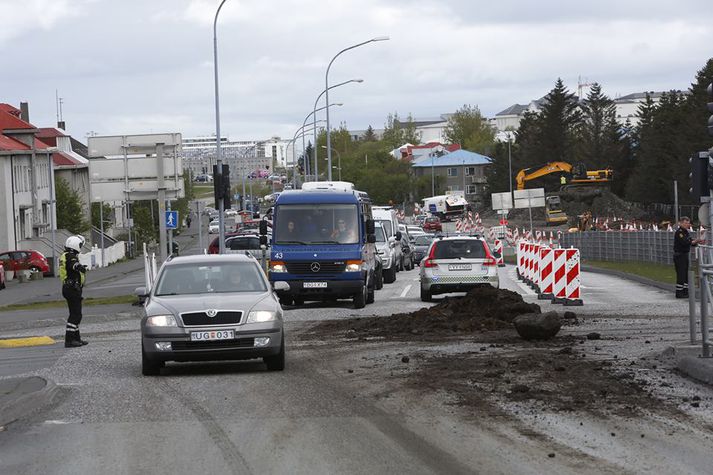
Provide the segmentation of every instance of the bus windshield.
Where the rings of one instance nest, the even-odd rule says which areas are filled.
[[[359,226],[357,206],[352,204],[287,204],[279,206],[276,212],[275,226],[273,231],[275,244],[354,244],[359,243]]]

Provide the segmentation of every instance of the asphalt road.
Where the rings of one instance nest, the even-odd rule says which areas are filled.
[[[357,315],[385,315],[421,308],[416,270],[398,274],[397,282],[377,292],[376,303],[356,311],[346,302],[335,307],[312,303],[286,312],[288,364],[285,372],[267,372],[261,362],[171,364],[160,378],[140,376],[140,343],[136,308],[128,306],[88,320],[82,330],[90,345],[75,351],[56,346],[0,350],[5,374],[24,370],[51,379],[62,389],[58,402],[25,422],[13,424],[0,434],[0,473],[438,473],[462,473],[479,471],[477,467],[507,467],[518,472],[533,471],[527,457],[513,455],[507,463],[491,465],[492,450],[473,444],[471,451],[448,449],[448,436],[431,433],[429,426],[440,422],[440,415],[422,414],[418,425],[398,412],[386,411],[373,400],[353,392],[343,383],[343,374],[331,368],[326,349],[301,343],[292,336],[305,322]],[[585,274],[584,307],[619,309],[685,315],[685,303],[671,299],[666,293],[602,275]],[[0,325],[8,335],[61,334],[63,321],[41,321],[13,331],[7,322]],[[511,279],[511,267],[501,269],[503,286],[526,291]],[[676,322],[675,327],[682,332],[686,328]],[[124,318],[111,318],[118,313]]]

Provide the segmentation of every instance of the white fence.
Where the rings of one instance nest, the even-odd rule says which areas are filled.
[[[96,268],[105,267],[116,262],[125,257],[126,250],[124,241],[120,241],[104,250],[104,256],[105,262],[102,264],[102,249],[95,245],[90,252],[80,254],[79,259],[81,264],[93,269]]]

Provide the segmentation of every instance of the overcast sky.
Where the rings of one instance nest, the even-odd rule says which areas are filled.
[[[535,0],[227,0],[220,14],[218,29],[221,130],[232,139],[264,139],[273,136],[292,137],[324,88],[327,63],[341,49],[377,36],[389,36],[391,40],[369,44],[342,54],[331,67],[330,84],[361,77],[364,82],[330,90],[330,101],[345,104],[329,113],[333,127],[344,121],[350,129],[381,128],[390,111],[422,119],[454,111],[464,104],[478,105],[488,117],[515,103],[525,104],[548,93],[558,76],[576,93],[578,77],[601,83],[610,97],[648,90],[686,89],[713,52],[712,5],[710,0],[647,1],[631,0],[584,2]],[[89,132],[106,135],[180,131],[185,137],[215,133],[212,22],[219,0],[0,0],[2,71],[0,75],[0,101],[18,106],[20,101],[30,102],[30,120],[37,126],[53,126],[56,120],[55,89],[63,99],[63,116],[69,132],[83,142]]]

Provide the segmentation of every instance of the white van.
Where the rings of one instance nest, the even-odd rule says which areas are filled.
[[[401,233],[398,226],[397,212],[393,209],[389,207],[372,206],[372,216],[375,222],[381,223],[388,241],[401,241]],[[397,271],[404,269],[403,255],[400,244],[394,247],[396,253]]]

